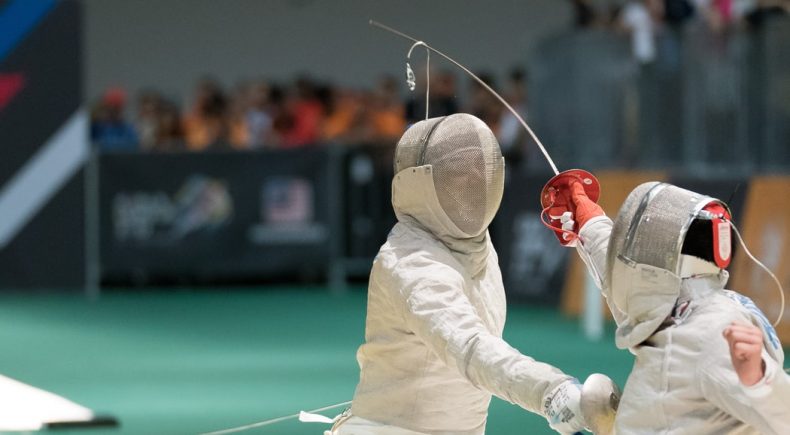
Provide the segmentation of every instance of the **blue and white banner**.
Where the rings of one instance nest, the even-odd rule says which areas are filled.
[[[0,289],[51,288],[81,288],[84,283],[84,191],[81,170],[88,155],[87,116],[80,108],[82,103],[81,6],[78,1],[34,0],[0,0],[0,133],[0,248]]]

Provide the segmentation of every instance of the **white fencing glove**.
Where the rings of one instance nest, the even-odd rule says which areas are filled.
[[[543,406],[544,414],[552,429],[562,434],[573,434],[584,429],[586,425],[581,410],[582,386],[576,378],[561,383],[544,396],[543,401]]]
[[[597,435],[614,435],[614,426],[621,395],[620,389],[612,379],[605,375],[599,373],[595,373],[588,376],[582,387],[581,408],[582,415],[585,422],[586,429]]]

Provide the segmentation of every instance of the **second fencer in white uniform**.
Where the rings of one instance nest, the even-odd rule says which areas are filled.
[[[615,422],[616,432],[620,434],[790,434],[790,379],[783,369],[784,354],[776,333],[761,311],[747,297],[725,289],[730,252],[729,212],[725,204],[715,199],[667,184],[654,182],[641,185],[632,191],[622,206],[614,222],[604,215],[603,210],[589,199],[579,183],[575,181],[568,192],[580,229],[577,250],[601,288],[617,324],[616,345],[631,352],[635,357],[634,366],[625,386]]]
[[[498,260],[487,230],[500,204],[504,180],[504,162],[493,132],[480,120],[466,113],[421,121],[408,129],[397,145],[395,160],[396,174],[392,182],[393,204],[398,220],[374,261],[369,283],[365,341],[357,353],[361,376],[350,408],[328,433],[344,435],[484,435],[492,394],[547,418],[554,429],[563,433],[574,433],[586,425],[579,411],[581,390],[578,382],[558,369],[525,356],[502,339],[506,310],[505,295]]]

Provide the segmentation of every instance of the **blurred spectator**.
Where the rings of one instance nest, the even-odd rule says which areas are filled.
[[[286,106],[286,93],[280,86],[273,86],[270,91],[269,96],[271,104],[272,125],[269,141],[272,147],[276,148],[281,147],[285,136],[294,126],[293,116]]]
[[[745,11],[745,19],[748,24],[754,28],[759,28],[767,21],[773,18],[784,17],[786,18],[790,12],[790,0],[758,0],[752,9]]]
[[[398,138],[403,134],[406,125],[405,118],[405,108],[399,97],[398,91],[397,80],[391,76],[385,76],[380,79],[377,87],[372,96],[369,109],[370,141],[377,143],[385,143],[394,145]]]
[[[295,84],[296,95],[286,99],[286,110],[290,113],[291,119],[291,125],[285,129],[282,139],[281,147],[288,148],[300,147],[317,142],[319,131],[323,116],[323,108],[317,97],[315,83],[310,79],[306,77],[298,78]]]
[[[124,120],[123,116],[126,100],[126,92],[120,88],[109,88],[93,108],[91,116],[91,138],[93,142],[97,143],[102,151],[137,150],[137,138],[133,126]]]
[[[592,27],[596,23],[597,19],[594,7],[591,4],[591,0],[570,0],[574,8],[574,28],[581,29]]]
[[[192,109],[184,116],[183,127],[187,149],[191,151],[200,151],[208,149],[218,149],[227,148],[226,144],[228,133],[228,129],[226,117],[227,107],[227,101],[218,83],[212,79],[205,78],[200,80],[196,88]]]
[[[179,109],[175,104],[165,99],[160,93],[150,90],[143,90],[137,98],[137,118],[135,123],[141,151],[164,152],[181,151],[185,149]]]
[[[621,27],[620,20],[622,13],[623,7],[623,3],[619,0],[610,0],[605,7],[604,24],[605,29],[615,31]]]
[[[227,118],[228,132],[228,136],[227,140],[232,148],[238,150],[249,149],[251,141],[250,132],[247,117],[249,106],[251,85],[245,82],[240,82],[235,86],[230,102]]]
[[[623,9],[621,14],[620,23],[622,28],[631,35],[632,52],[635,59],[641,64],[645,64],[652,63],[656,58],[656,35],[661,26],[663,20],[664,10],[664,5],[661,0],[632,0],[627,3]]]
[[[249,103],[246,112],[246,125],[248,132],[248,144],[250,149],[260,149],[267,145],[271,146],[271,133],[273,121],[272,112],[270,105],[270,89],[268,85],[265,81],[261,80],[251,86],[249,90]]]
[[[707,0],[703,2],[700,2],[700,6],[703,10],[703,17],[704,17],[709,29],[716,33],[720,33],[726,30],[734,20],[733,0]]]
[[[499,122],[499,129],[497,135],[498,140],[508,165],[519,165],[524,156],[527,143],[527,134],[517,118],[508,110],[503,110]],[[516,68],[510,72],[503,97],[521,117],[526,119],[527,113],[527,83],[526,76],[523,70]]]
[[[144,151],[153,149],[156,145],[158,130],[158,120],[161,101],[160,95],[154,91],[146,90],[141,92],[137,98],[137,117],[135,125],[140,147]]]
[[[340,142],[356,142],[361,140],[364,107],[363,106],[362,98],[356,91],[349,89],[329,89],[328,93],[323,101],[325,117],[321,127],[320,138],[323,141]]]
[[[457,86],[456,77],[454,73],[448,70],[441,70],[436,78],[433,91],[434,97],[431,103],[433,113],[434,109],[436,114],[431,116],[444,116],[459,112],[459,105],[457,99]]]
[[[672,27],[678,29],[691,18],[694,16],[695,12],[694,6],[690,0],[664,0],[664,18],[666,23]]]
[[[485,122],[496,135],[499,131],[499,123],[503,109],[504,109],[500,102],[488,91],[475,80],[470,80],[469,96],[469,100],[465,109],[465,112],[476,116]],[[491,74],[483,72],[476,75],[492,89],[496,90],[496,85],[493,77]]]
[[[457,91],[455,75],[451,71],[443,70],[435,74],[431,73],[431,80],[429,100],[430,117],[436,117],[449,115],[458,112],[459,108],[457,101]],[[425,94],[424,90],[420,91],[418,87],[418,89],[410,93],[410,97],[406,103],[405,110],[406,118],[409,124],[425,119]],[[424,77],[424,68],[418,77]],[[418,79],[418,85],[422,82]]]
[[[658,40],[657,48],[658,53],[657,56],[663,70],[669,74],[675,74],[674,80],[680,80],[680,72],[682,68],[683,46],[683,32],[686,25],[696,14],[694,6],[690,0],[664,0],[663,7],[663,21],[665,25],[665,31]]]
[[[790,0],[694,0],[709,30],[716,34],[720,34],[739,26],[744,22],[754,27],[759,27],[764,17],[784,15],[790,12]]]
[[[186,150],[181,120],[178,108],[174,103],[164,100],[160,100],[157,112],[156,125],[156,135],[155,144],[152,150],[159,152],[174,152]]]

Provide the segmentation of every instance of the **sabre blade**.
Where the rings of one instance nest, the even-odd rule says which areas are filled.
[[[246,431],[252,429],[270,425],[293,419],[296,419],[306,412],[302,411],[299,413],[280,417],[245,425],[221,430],[200,434],[203,435],[222,435]],[[312,414],[348,405],[352,403],[351,401],[344,402],[319,408],[313,410],[307,411],[308,414]]]
[[[424,42],[395,29],[371,19],[369,24],[413,42],[422,45],[427,49],[441,56],[465,72],[490,93],[511,112],[532,138],[537,145],[556,176],[559,172],[553,160],[550,156],[542,143],[537,136],[516,110],[500,95],[481,79],[467,68],[447,55]]]

